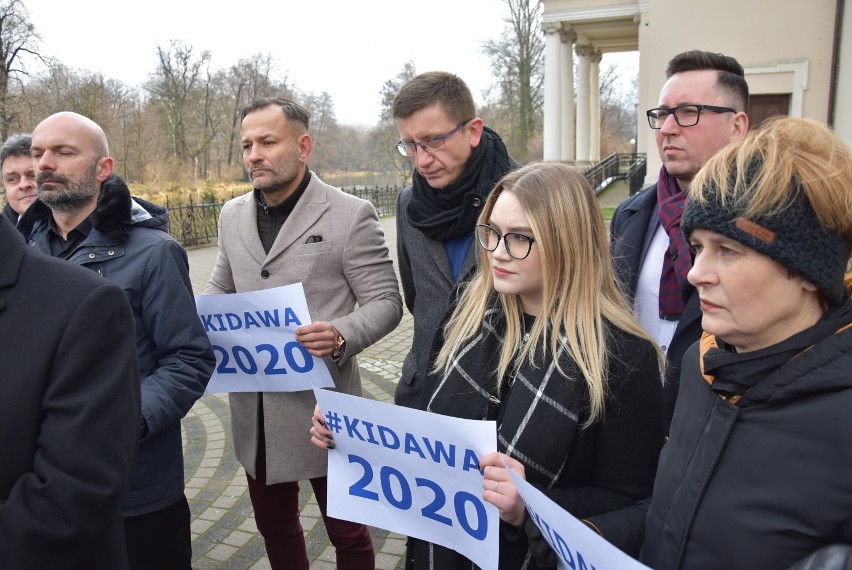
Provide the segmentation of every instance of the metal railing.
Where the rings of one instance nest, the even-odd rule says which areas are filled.
[[[647,168],[646,163],[646,155],[642,153],[615,153],[610,155],[583,171],[585,176],[597,195],[614,181],[619,179],[626,180],[630,188],[631,195],[639,191],[644,180]]]
[[[215,244],[218,238],[218,223],[220,212],[225,203],[196,203],[190,195],[187,204],[171,204],[167,198],[165,206],[169,213],[169,224],[170,234],[185,247],[191,247]],[[401,188],[395,186],[375,187],[358,186],[349,188],[342,188],[343,191],[369,201],[374,205],[380,217],[387,216],[394,216],[396,212],[396,199]]]
[[[190,247],[215,244],[218,238],[218,218],[224,203],[196,203],[190,195],[188,204],[172,204],[167,200],[165,207],[169,211],[171,235],[185,247]],[[600,162],[586,169],[584,173],[597,194],[613,181],[619,179],[627,180],[631,195],[640,190],[646,174],[646,157],[645,153],[635,154],[620,153],[609,155]],[[345,192],[369,201],[374,205],[380,217],[396,215],[397,196],[402,188],[395,186],[374,187],[355,186],[341,189]]]
[[[195,203],[190,195],[188,204],[172,205],[167,198],[165,207],[169,213],[169,232],[183,247],[190,247],[217,243],[218,235],[218,223],[219,215],[224,203]]]
[[[349,188],[343,187],[341,188],[344,192],[369,201],[374,205],[379,217],[392,216],[396,215],[397,196],[403,187],[391,186],[386,186],[382,187],[378,186],[373,187],[359,186],[354,186]]]

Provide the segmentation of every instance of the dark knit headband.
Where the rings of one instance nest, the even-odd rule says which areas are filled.
[[[681,228],[688,239],[694,229],[709,230],[730,238],[768,256],[816,286],[833,306],[840,304],[849,298],[849,292],[844,286],[844,275],[850,254],[849,245],[843,237],[827,230],[820,224],[808,200],[799,188],[794,189],[796,197],[791,206],[774,216],[745,219],[742,208],[729,203],[724,206],[717,201],[712,181],[704,186],[704,194],[708,201],[703,206],[692,199],[687,200],[681,222]]]

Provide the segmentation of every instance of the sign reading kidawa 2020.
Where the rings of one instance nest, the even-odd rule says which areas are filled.
[[[314,386],[333,387],[333,381],[323,360],[311,354],[295,340],[295,328],[311,322],[302,283],[258,291],[223,295],[200,295],[196,297],[197,311],[210,340],[217,359],[216,367],[206,390],[211,393],[234,392],[291,392],[309,390]]]

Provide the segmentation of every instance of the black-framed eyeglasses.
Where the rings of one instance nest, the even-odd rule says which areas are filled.
[[[446,139],[462,129],[470,120],[466,120],[459,124],[452,130],[444,134],[440,135],[421,141],[404,142],[400,141],[395,145],[400,154],[410,157],[416,156],[416,152],[418,147],[427,152],[432,153],[443,149],[446,145]]]
[[[689,127],[698,124],[700,117],[701,111],[709,111],[717,113],[738,112],[733,108],[709,105],[686,104],[670,108],[661,107],[648,110],[647,113],[648,121],[651,128],[656,130],[661,129],[667,118],[671,115],[673,115],[677,124],[682,127]]]
[[[485,224],[478,224],[476,227],[476,235],[479,245],[484,249],[491,252],[495,251],[502,239],[507,252],[513,259],[522,260],[529,256],[533,244],[536,240],[532,237],[520,233],[512,232],[501,234],[497,229]]]

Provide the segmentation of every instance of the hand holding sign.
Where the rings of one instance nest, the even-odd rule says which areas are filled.
[[[484,473],[483,486],[483,499],[498,508],[501,520],[513,526],[521,526],[526,518],[526,509],[523,501],[508,471],[510,469],[520,477],[525,479],[525,470],[523,464],[512,458],[500,452],[493,452],[485,455],[480,459],[480,466]]]
[[[312,323],[301,326],[295,330],[296,339],[312,356],[322,357],[331,355],[334,348],[337,335],[337,331],[329,322],[321,321],[317,321]]]
[[[310,430],[311,436],[311,442],[318,447],[328,449],[334,449],[335,447],[332,433],[328,428],[325,422],[323,414],[318,404],[315,406],[313,415],[311,419],[312,425]]]
[[[512,470],[506,471],[514,481],[517,488],[526,504],[529,515],[541,531],[543,536],[553,550],[557,554],[559,570],[575,569],[618,570],[651,570],[613,546],[583,523],[564,510],[540,491],[519,477]]]

